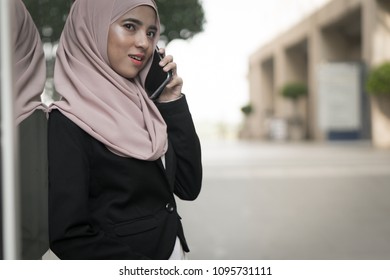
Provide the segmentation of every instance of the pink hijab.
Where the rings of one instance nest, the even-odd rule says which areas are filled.
[[[46,77],[46,67],[44,54],[42,45],[38,31],[32,19],[25,6],[21,0],[14,0],[15,9],[14,26],[13,34],[15,34],[15,51],[14,55],[15,67],[16,95],[15,104],[16,124],[19,124],[37,109],[47,109],[41,102],[41,95],[44,88]]]
[[[156,12],[157,18],[156,26],[160,29],[160,24],[156,5],[153,0],[77,0],[73,5],[60,40],[55,68],[54,77],[55,88],[61,96],[61,100],[53,103],[51,107],[59,110],[71,120],[90,135],[104,144],[113,152],[119,155],[144,160],[155,160],[159,158],[165,153],[167,145],[167,138],[166,125],[161,115],[155,105],[148,97],[143,86],[151,62],[142,70],[137,78],[131,81],[119,75],[109,66],[107,54],[107,43],[109,26],[127,12],[141,5],[151,6]],[[157,45],[158,37],[153,44]]]

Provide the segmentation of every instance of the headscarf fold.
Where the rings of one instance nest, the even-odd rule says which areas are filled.
[[[13,34],[15,34],[14,43],[15,50],[14,54],[15,68],[15,89],[16,93],[15,104],[16,124],[19,124],[37,109],[47,109],[45,105],[41,102],[41,95],[44,88],[46,77],[46,66],[42,43],[37,29],[29,13],[21,0],[13,0],[15,15],[13,29]]]
[[[61,99],[50,106],[59,110],[87,133],[107,146],[107,148],[118,155],[145,160],[156,160],[165,153],[167,145],[167,138],[166,125],[160,113],[145,91],[143,86],[146,76],[151,64],[151,59],[135,80],[129,80],[116,73],[109,65],[107,54],[108,33],[110,25],[127,12],[141,5],[148,5],[156,11],[156,26],[160,32],[160,23],[155,2],[151,0],[76,0],[72,7],[60,39],[54,73],[54,81],[57,92],[61,95]],[[154,48],[157,43],[158,35],[154,41]]]

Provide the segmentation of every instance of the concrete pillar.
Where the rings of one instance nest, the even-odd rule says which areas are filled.
[[[321,31],[318,26],[313,26],[309,34],[308,53],[308,77],[310,92],[308,98],[308,137],[311,139],[324,139],[324,135],[322,133],[319,129],[318,124],[317,112],[318,112],[317,108],[318,96],[317,79],[318,67],[323,60],[323,41]]]
[[[363,54],[364,58],[367,63],[369,68],[376,66],[390,60],[390,2],[385,0],[365,0],[364,3],[363,26]],[[378,96],[376,97],[370,96],[372,125],[372,139],[374,146],[382,148],[390,148],[390,99],[386,96]]]
[[[390,60],[390,2],[385,0],[364,0],[363,5],[363,57],[369,66],[376,65]]]
[[[248,76],[249,84],[250,98],[250,102],[253,108],[252,114],[248,116],[245,126],[244,131],[242,136],[245,138],[260,138],[265,134],[264,129],[262,123],[264,122],[263,111],[263,107],[265,106],[262,101],[262,96],[263,94],[261,80],[262,82],[262,77],[261,64],[258,59],[252,59],[250,64],[250,68]]]
[[[263,56],[259,57],[253,56],[250,59],[250,70],[248,75],[250,95],[250,99],[254,110],[252,114],[247,118],[243,134],[243,137],[259,138],[263,139],[268,137],[268,119],[274,115],[274,82],[275,70],[274,61],[275,61],[273,52],[269,52],[269,56]],[[266,48],[263,49],[267,52]]]
[[[275,102],[275,116],[282,118],[286,118],[290,115],[291,109],[291,104],[285,100],[282,96],[280,92],[282,87],[288,82],[287,73],[287,60],[284,46],[278,43],[275,55],[275,71],[274,90],[273,94]]]

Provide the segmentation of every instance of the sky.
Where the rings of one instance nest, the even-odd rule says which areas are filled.
[[[220,123],[236,125],[242,121],[241,107],[249,102],[249,86],[247,80],[249,56],[266,43],[328,2],[330,0],[234,0],[201,0],[205,13],[206,21],[204,31],[188,41],[174,40],[166,47],[168,54],[172,54],[178,66],[178,74],[184,79],[183,92],[186,94],[195,123]]]

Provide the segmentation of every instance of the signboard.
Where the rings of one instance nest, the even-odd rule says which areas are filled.
[[[320,65],[318,79],[318,124],[321,130],[327,133],[332,132],[356,132],[360,131],[362,126],[361,115],[361,63],[327,63]]]

